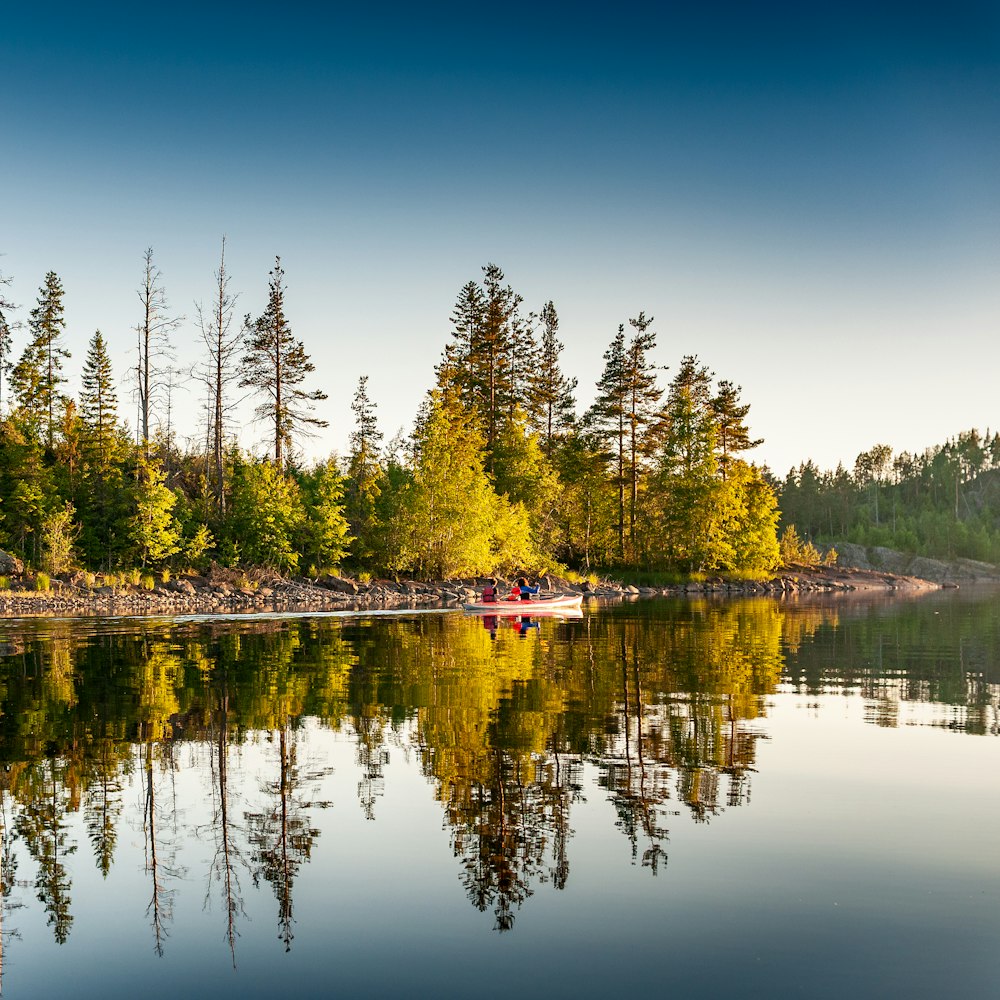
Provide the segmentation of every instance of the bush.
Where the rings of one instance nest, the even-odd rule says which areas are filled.
[[[0,591],[10,591],[10,581],[9,577],[5,576],[0,576]]]
[[[786,566],[793,564],[808,566],[814,566],[819,564],[821,559],[819,552],[811,542],[800,539],[793,523],[789,524],[785,529],[781,537],[779,545],[782,564]]]
[[[151,574],[147,573],[140,576],[139,584],[142,589],[149,591],[154,589],[155,585],[155,577]]]
[[[51,584],[51,580],[48,574],[41,571],[37,573],[35,580],[35,589],[39,592],[46,592],[50,590]]]

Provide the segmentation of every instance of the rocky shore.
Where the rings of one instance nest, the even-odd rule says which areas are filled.
[[[0,591],[0,617],[49,616],[159,616],[258,613],[353,611],[457,607],[463,602],[478,599],[484,582],[480,577],[433,582],[378,580],[363,582],[329,575],[318,579],[286,578],[258,571],[238,572],[218,568],[206,576],[184,575],[164,581],[148,577],[138,583],[117,583],[113,586],[83,573],[52,581],[48,590],[28,589],[38,582],[27,577],[9,578],[10,590]],[[664,587],[640,587],[607,581],[577,584],[552,575],[539,579],[543,593],[580,593],[590,600],[610,602],[657,596],[731,596],[762,595],[789,597],[800,594],[851,593],[862,591],[915,591],[940,589],[940,583],[885,572],[824,567],[789,567],[765,582],[727,580],[722,577]]]

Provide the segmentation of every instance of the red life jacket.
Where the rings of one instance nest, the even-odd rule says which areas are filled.
[[[483,603],[491,603],[497,601],[497,597],[495,587],[489,586],[484,588],[481,599]]]

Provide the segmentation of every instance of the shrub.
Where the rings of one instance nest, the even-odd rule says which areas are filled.
[[[164,568],[161,573],[161,583],[166,584],[170,582],[172,577],[171,572],[169,568]]]
[[[49,590],[51,586],[51,579],[47,573],[39,571],[36,576],[35,581],[35,589],[39,592],[45,592]]]
[[[0,591],[10,591],[10,581],[9,577],[5,576],[0,576]]]
[[[155,586],[155,577],[151,574],[147,573],[140,576],[139,584],[143,590],[153,590]]]
[[[797,564],[808,566],[814,566],[820,563],[820,553],[811,542],[800,539],[793,523],[785,528],[779,543],[781,558],[783,565]]]

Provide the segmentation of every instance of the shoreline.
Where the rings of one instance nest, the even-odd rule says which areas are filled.
[[[39,592],[19,591],[0,592],[0,618],[49,617],[160,617],[199,615],[285,614],[456,609],[465,601],[478,599],[483,579],[471,578],[435,582],[377,580],[367,584],[341,577],[325,577],[315,581],[259,575],[258,579],[233,581],[231,573],[207,577],[183,576],[146,590],[138,586],[88,586],[70,581],[54,581],[55,589]],[[714,576],[708,580],[653,587],[608,582],[575,584],[554,575],[539,579],[544,593],[572,593],[605,603],[656,597],[729,597],[857,594],[861,592],[929,592],[957,586],[883,572],[832,567],[788,567],[766,581],[736,581]]]

